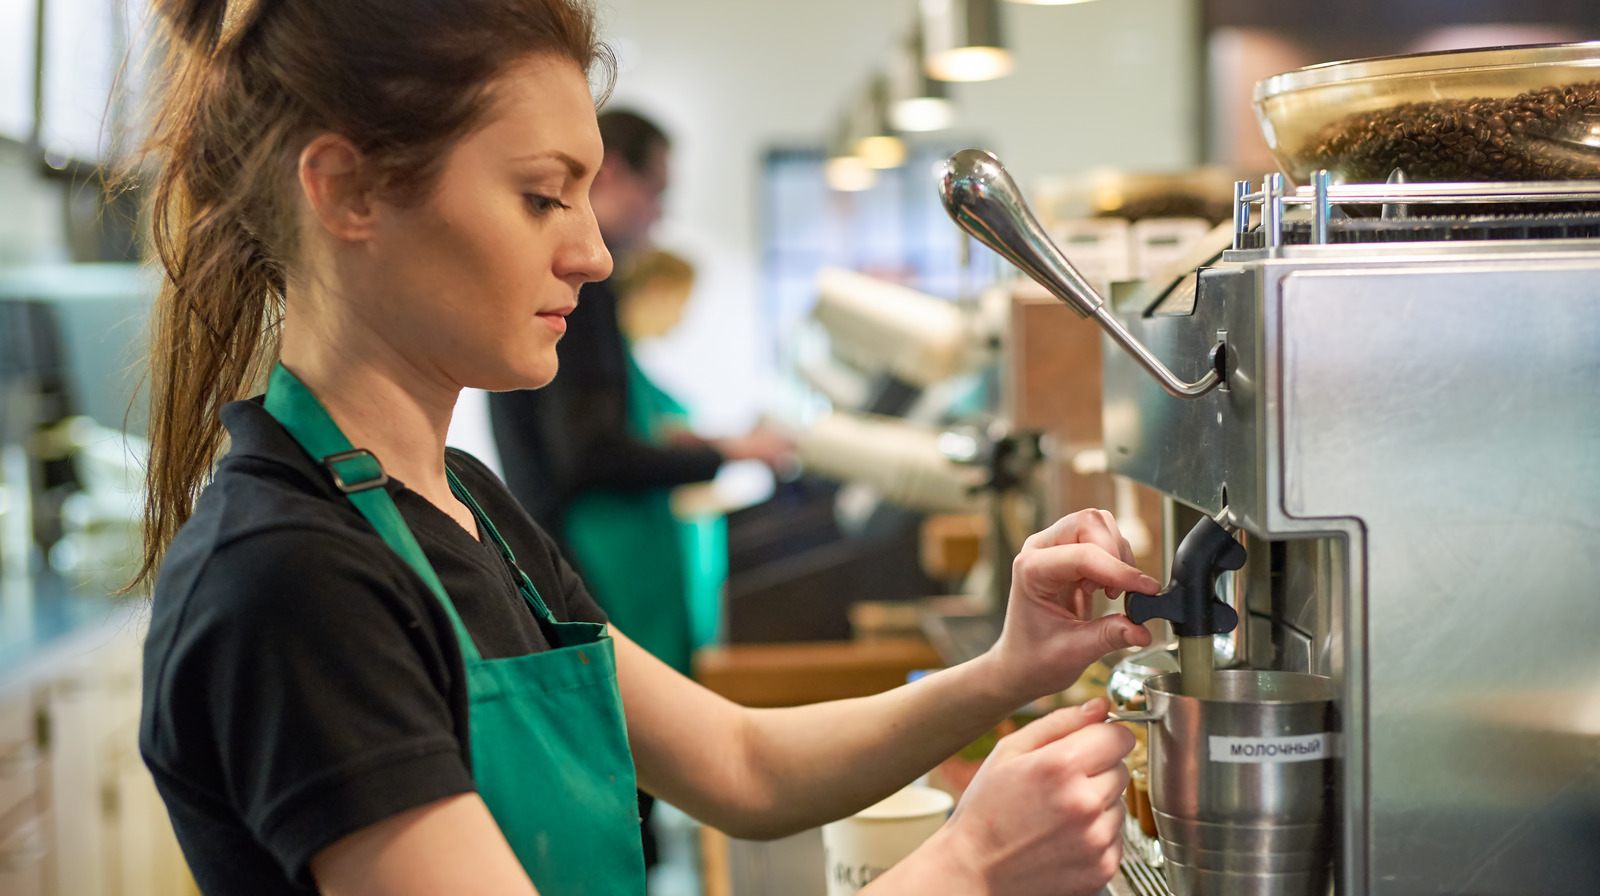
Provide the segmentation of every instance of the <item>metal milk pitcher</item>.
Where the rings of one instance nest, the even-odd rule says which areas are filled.
[[[1144,686],[1149,712],[1112,714],[1114,718],[1150,724],[1150,796],[1164,856],[1167,881],[1176,896],[1325,896],[1329,891],[1337,825],[1334,765],[1338,725],[1332,680],[1321,676],[1279,671],[1228,670],[1215,672],[1211,699],[1200,700],[1180,694],[1181,672],[1151,677]]]

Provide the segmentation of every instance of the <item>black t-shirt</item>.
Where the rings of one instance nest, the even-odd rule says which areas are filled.
[[[468,741],[468,706],[462,658],[449,618],[432,592],[335,488],[326,474],[257,402],[232,402],[221,412],[232,445],[167,554],[154,590],[151,628],[145,651],[140,745],[200,888],[208,894],[314,894],[308,866],[314,854],[343,836],[411,808],[474,789]],[[541,624],[516,587],[511,568],[491,543],[480,542],[421,496],[392,481],[387,487],[484,658],[520,656],[550,648]],[[469,455],[451,449],[447,462],[496,526],[558,621],[606,621],[548,536],[537,527],[490,471]]]
[[[712,479],[723,461],[721,453],[707,444],[657,445],[637,438],[629,431],[627,350],[617,320],[617,300],[611,280],[584,284],[577,307],[568,318],[568,330],[557,345],[560,374],[543,389],[490,393],[488,406],[506,483],[538,523],[561,539],[562,514],[573,497],[594,489],[642,489],[665,488]]]

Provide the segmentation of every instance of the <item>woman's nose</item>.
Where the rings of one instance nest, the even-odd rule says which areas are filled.
[[[610,276],[613,268],[613,259],[602,238],[594,214],[586,209],[583,223],[568,241],[557,261],[563,269],[556,272],[563,277],[576,276],[585,281],[600,281]]]

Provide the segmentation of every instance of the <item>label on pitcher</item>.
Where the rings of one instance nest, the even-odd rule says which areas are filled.
[[[1320,733],[1306,735],[1273,737],[1243,737],[1209,736],[1210,757],[1213,762],[1236,763],[1286,763],[1322,760],[1334,756],[1337,744],[1335,733]]]

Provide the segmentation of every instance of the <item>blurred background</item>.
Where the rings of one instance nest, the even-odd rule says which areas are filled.
[[[703,681],[745,701],[769,706],[877,689],[985,648],[1017,531],[1081,506],[1114,506],[1149,569],[1162,569],[1160,502],[1107,475],[1099,436],[1098,336],[951,224],[935,193],[934,166],[956,150],[975,146],[997,152],[1065,251],[1099,287],[1154,276],[1228,217],[1231,183],[1276,169],[1250,103],[1258,80],[1332,60],[1461,48],[1595,39],[1600,33],[1600,5],[1584,0],[1109,0],[1044,4],[991,0],[600,0],[601,32],[619,60],[612,106],[634,108],[659,122],[672,138],[670,185],[652,243],[692,261],[697,275],[680,326],[637,347],[641,367],[687,406],[697,433],[719,437],[774,419],[797,435],[799,464],[791,475],[730,474],[712,508],[729,516],[729,572],[715,648],[696,664]],[[0,894],[82,896],[183,893],[184,873],[131,741],[138,691],[139,602],[114,598],[130,571],[142,463],[144,313],[156,286],[140,233],[140,171],[106,189],[140,137],[150,41],[146,0],[0,0],[0,629]],[[715,884],[743,893],[814,893],[815,837],[790,847],[722,846],[676,856],[657,892],[695,892]],[[492,456],[483,403],[467,399],[458,411],[455,443]],[[961,600],[947,615],[915,601]]]

